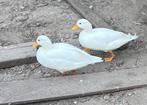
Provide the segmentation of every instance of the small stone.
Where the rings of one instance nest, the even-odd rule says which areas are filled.
[[[111,97],[108,95],[106,95],[103,97],[105,101],[106,100],[107,100]]]
[[[65,35],[65,39],[69,39],[70,37],[70,35]]]
[[[126,95],[131,96],[134,94],[131,92],[130,92]]]
[[[75,104],[77,104],[77,101],[72,102]]]
[[[21,22],[25,21],[29,18],[28,15],[23,15],[16,17],[16,21],[21,21]]]
[[[43,73],[40,71],[38,71],[38,73]]]
[[[91,5],[90,4],[89,9],[93,9],[93,6]]]
[[[41,23],[40,22],[36,22],[36,26],[41,26]]]
[[[63,0],[57,0],[57,2],[61,2]]]
[[[147,16],[147,14],[145,12],[141,12],[142,15]]]
[[[83,80],[80,80],[80,82],[83,82]]]
[[[26,8],[23,6],[21,6],[20,9],[23,10]]]
[[[63,38],[61,38],[60,41],[63,42],[66,40]]]

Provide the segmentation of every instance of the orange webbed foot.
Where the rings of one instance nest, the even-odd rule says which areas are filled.
[[[91,49],[87,48],[85,48],[84,51],[88,53],[90,53]]]
[[[113,59],[113,57],[108,57],[103,59],[105,60],[103,61],[107,62],[111,62]]]
[[[106,62],[110,62],[114,59],[115,55],[112,51],[110,51],[108,52],[112,55],[109,57],[104,58],[105,63]]]

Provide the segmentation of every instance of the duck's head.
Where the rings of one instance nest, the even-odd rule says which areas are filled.
[[[86,30],[92,29],[92,25],[88,20],[84,19],[80,19],[80,21],[79,19],[75,25],[73,25],[72,30],[74,31],[80,29],[80,28]]]
[[[51,45],[52,43],[50,39],[46,36],[44,35],[40,35],[37,39],[33,44],[33,48],[37,48],[38,49],[40,47],[47,47]]]

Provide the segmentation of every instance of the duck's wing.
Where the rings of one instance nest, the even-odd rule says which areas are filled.
[[[54,44],[54,48],[50,51],[47,53],[47,56],[51,59],[65,60],[73,62],[82,62],[80,61],[86,62],[91,60],[95,60],[92,58],[94,57],[88,54],[82,50],[73,46],[69,44],[63,43],[56,43],[58,44]],[[101,60],[101,58],[97,57],[97,58]]]
[[[102,43],[104,42],[106,45],[106,49],[114,49],[118,48],[132,40],[136,39],[137,37],[138,39],[138,36],[129,34],[126,34],[122,32],[112,30],[104,28],[96,28],[98,29],[94,29],[95,37],[95,41],[98,40]],[[98,37],[96,37],[96,34],[98,34]]]
[[[124,32],[115,31],[110,29],[102,28],[96,28],[92,30],[94,31],[93,32],[95,37],[94,38],[95,40],[104,41],[107,43],[111,43],[110,42],[122,39],[126,39],[127,38],[127,34],[122,33]]]
[[[87,46],[88,48],[99,49],[97,50],[102,50],[106,48],[108,44],[114,41],[124,38],[126,36],[122,33],[117,31],[109,30],[111,29],[101,28],[96,28],[91,31],[83,31],[80,33],[81,35],[80,39],[79,37],[80,43],[81,43],[85,46]]]
[[[53,44],[54,48],[61,48],[62,47],[64,49],[68,48],[69,49],[78,49],[78,48],[70,44],[66,43],[57,43]]]

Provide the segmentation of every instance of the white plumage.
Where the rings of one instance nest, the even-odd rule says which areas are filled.
[[[49,38],[43,35],[38,37],[36,43],[37,43],[41,46],[38,50],[36,55],[37,59],[38,62],[42,65],[49,68],[55,69],[63,73],[63,72],[67,71],[72,70],[86,66],[90,64],[98,63],[104,61],[99,57],[92,56],[85,52],[69,44],[63,43],[58,43],[52,44]]]
[[[86,48],[85,51],[89,52],[91,49],[94,50],[100,50],[106,52],[108,52],[112,55],[109,57],[105,58],[105,61],[112,61],[115,56],[115,54],[111,51],[116,49],[119,48],[124,45],[130,41],[134,40],[138,38],[138,36],[129,34],[126,34],[122,32],[116,31],[110,29],[104,28],[94,28],[93,30],[92,25],[88,20],[84,19],[81,19],[77,21],[76,26],[75,24],[72,28],[72,30],[76,30],[80,28],[83,29],[80,33],[79,36],[79,41],[82,46]]]
[[[126,34],[122,32],[116,31],[110,29],[104,28],[95,28],[93,29],[91,24],[88,20],[84,19],[80,19],[77,23],[78,26],[84,30],[80,32],[79,39],[80,44],[84,47],[96,50],[101,50],[106,52],[109,51],[114,50],[122,46],[130,41],[134,40],[138,38],[138,36],[129,34]]]
[[[88,30],[84,30],[80,33],[79,40],[80,44],[84,47],[96,50],[99,50],[107,52],[107,51],[114,50],[122,46],[130,41],[134,40],[139,37],[135,35],[134,36],[129,34],[127,35],[121,32],[116,31],[104,28],[94,28],[96,29]]]

